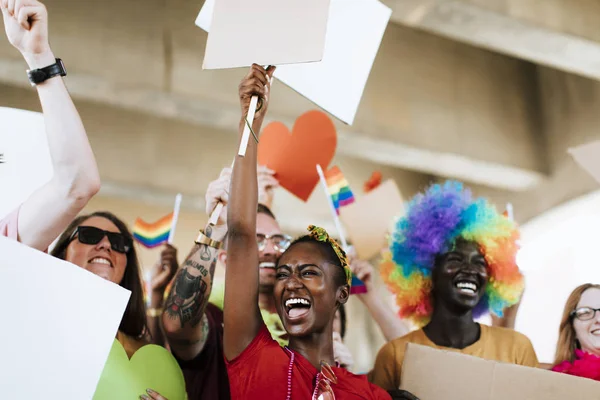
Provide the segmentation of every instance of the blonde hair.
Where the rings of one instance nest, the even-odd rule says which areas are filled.
[[[584,292],[591,288],[600,289],[600,285],[588,283],[580,286],[573,290],[566,302],[561,321],[559,332],[559,337],[557,343],[554,365],[557,365],[565,361],[573,362],[575,358],[575,350],[579,348],[573,324],[573,318],[571,314],[576,308]]]

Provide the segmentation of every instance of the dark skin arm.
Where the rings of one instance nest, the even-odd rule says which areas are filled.
[[[258,334],[262,321],[258,303],[259,270],[253,266],[258,265],[258,249],[256,243],[256,213],[258,201],[257,168],[257,142],[251,137],[244,157],[236,155],[232,176],[230,195],[228,207],[228,224],[229,234],[228,239],[224,313],[224,351],[226,359],[231,360],[239,355]],[[266,69],[254,64],[239,86],[239,95],[242,111],[242,116],[239,127],[240,139],[244,129],[245,119],[248,112],[250,100],[253,95],[258,95],[263,105],[256,113],[254,121],[249,121],[255,134],[259,133],[268,108],[270,81],[275,68]]]
[[[209,331],[208,321],[205,315],[205,311],[212,287],[214,274],[219,250],[204,244],[195,244],[176,276],[171,290],[167,298],[162,316],[163,327],[172,351],[180,358],[184,360],[190,360],[194,358],[203,350]],[[213,240],[222,241],[226,233],[226,226],[212,226],[208,225],[205,230],[205,234]]]

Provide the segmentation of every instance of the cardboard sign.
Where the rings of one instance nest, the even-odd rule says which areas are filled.
[[[323,57],[329,9],[329,0],[252,0],[220,0],[213,4],[211,27],[207,42],[203,68],[208,69],[232,68],[250,66],[253,62],[262,65],[276,65],[320,61]]]
[[[318,111],[311,111],[304,114],[297,119],[291,132],[283,123],[275,122],[270,124],[263,130],[258,148],[258,163],[268,167],[276,172],[275,176],[278,180],[281,186],[302,200],[307,201],[319,181],[316,165],[327,167],[331,162],[334,156],[337,143],[337,135],[335,127],[331,120],[325,113]]]
[[[396,217],[401,216],[404,212],[404,203],[396,183],[392,180],[387,180],[379,186],[363,196],[357,199],[354,203],[340,209],[340,216],[349,238],[356,250],[359,259],[369,260],[378,255],[386,245],[386,236]]]
[[[391,15],[391,9],[376,0],[331,0],[324,53],[322,61],[317,63],[279,66],[274,76],[299,93],[344,122],[351,125],[354,120],[366,83]],[[212,34],[211,16],[215,4],[214,0],[206,0],[195,24]],[[300,6],[309,9],[309,5],[304,3]],[[256,2],[247,2],[252,7]],[[288,1],[281,3],[287,7]],[[242,39],[237,39],[242,43],[247,43]],[[312,19],[309,26],[313,26]]]
[[[0,218],[6,216],[28,198],[32,193],[50,180],[54,176],[42,114],[28,111],[0,107],[0,119],[2,126],[0,133],[0,152],[1,156],[0,171],[0,182],[2,182],[2,193],[0,197]]]
[[[0,236],[0,281],[5,283],[0,293],[0,301],[3,306],[3,317],[7,324],[5,329],[0,330],[0,369],[2,375],[0,387],[4,399],[44,399],[79,400],[92,398],[115,337],[129,298],[130,292],[121,287],[78,267],[28,247],[10,239]]]
[[[568,153],[572,155],[576,162],[594,178],[600,184],[600,141],[595,141],[588,144],[568,149]]]
[[[545,370],[485,360],[455,352],[440,350],[408,343],[402,370],[402,389],[411,392],[421,400],[531,400],[535,399],[554,400],[577,399],[598,399],[600,391],[600,382],[576,377]]]
[[[186,388],[183,374],[177,362],[168,350],[160,346],[150,344],[142,347],[129,359],[125,350],[119,341],[115,339],[94,396],[92,400],[124,400],[137,399],[149,389],[156,391],[169,400],[186,400]]]

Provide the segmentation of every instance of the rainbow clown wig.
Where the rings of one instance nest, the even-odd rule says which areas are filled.
[[[401,317],[409,320],[420,327],[428,323],[433,310],[432,297],[432,281],[431,276],[437,256],[452,250],[456,240],[460,238],[478,243],[488,265],[488,283],[483,297],[474,310],[474,317],[478,317],[490,311],[501,317],[505,308],[517,303],[523,290],[523,278],[516,264],[517,242],[519,235],[516,224],[508,218],[497,212],[495,208],[484,199],[473,199],[470,190],[464,188],[460,182],[448,181],[442,185],[434,184],[423,194],[418,194],[408,205],[406,214],[395,223],[389,239],[389,251],[385,252],[381,267],[381,272],[384,280],[395,295]]]

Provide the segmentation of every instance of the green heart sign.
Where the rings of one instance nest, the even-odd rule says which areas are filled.
[[[155,345],[146,345],[142,347],[129,359],[123,346],[115,339],[110,352],[94,396],[92,400],[138,400],[141,394],[146,394],[146,389],[151,389],[159,393],[169,400],[186,400],[185,382],[182,372],[176,360],[165,348]]]

